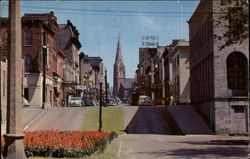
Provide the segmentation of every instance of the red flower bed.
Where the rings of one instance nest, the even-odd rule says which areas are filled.
[[[87,155],[89,155],[97,150],[98,150],[105,140],[109,135],[110,134],[106,132],[84,131],[70,131],[48,130],[42,130],[40,131],[32,131],[24,132],[25,136],[24,138],[25,152],[28,157],[31,156],[55,157],[79,157]],[[1,145],[3,148],[4,140],[1,140],[3,141]]]

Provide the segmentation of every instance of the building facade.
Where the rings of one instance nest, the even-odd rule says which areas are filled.
[[[153,64],[151,64],[152,69],[151,67],[152,72],[150,72],[151,75],[153,79],[151,81],[151,87],[153,103],[156,105],[161,105],[165,104],[165,90],[164,88],[165,84],[164,80],[165,76],[164,60],[163,55],[166,50],[166,47],[164,46],[157,46],[156,51],[156,52],[153,57],[151,57],[152,62],[153,60]]]
[[[84,90],[85,94],[97,94],[100,92],[98,91],[100,87],[99,83],[102,82],[104,87],[104,77],[106,68],[104,66],[100,57],[93,57],[83,54],[85,53],[80,53],[80,85],[84,87]]]
[[[190,102],[190,77],[189,58],[189,41],[181,40],[178,41],[178,42],[174,44],[172,49],[171,50],[170,54],[172,63],[173,63],[172,72],[172,90],[173,102],[177,104],[186,104]]]
[[[65,100],[69,95],[80,96],[77,92],[77,87],[79,84],[80,69],[79,68],[79,51],[82,46],[79,40],[79,33],[75,26],[72,24],[70,20],[69,21],[68,19],[67,24],[59,24],[57,33],[56,34],[58,38],[57,41],[57,46],[65,55],[64,76],[64,85],[65,89],[64,96]]]
[[[200,112],[209,124],[212,129],[217,133],[245,134],[248,130],[249,121],[247,119],[247,115],[249,103],[247,95],[248,95],[248,84],[247,80],[248,74],[249,52],[249,39],[247,39],[241,43],[234,44],[227,46],[223,49],[219,47],[224,43],[223,39],[219,39],[215,38],[215,35],[223,36],[223,35],[227,29],[225,25],[231,25],[229,21],[221,21],[220,25],[215,22],[224,14],[220,12],[221,6],[220,1],[210,0],[201,0],[196,10],[189,21],[190,43],[190,61],[191,99],[192,105]]]
[[[45,105],[50,106],[56,106],[60,105],[61,98],[59,92],[56,91],[61,83],[56,80],[58,80],[57,76],[58,72],[57,65],[57,60],[59,52],[56,42],[57,38],[55,34],[58,28],[57,19],[53,12],[42,14],[25,14],[22,18],[22,46],[23,68],[23,92],[21,92],[25,98],[29,101],[30,105],[39,107],[43,105],[43,91],[45,91]],[[4,29],[8,29],[8,18],[1,18],[1,33]],[[44,73],[43,75],[44,65],[46,70],[46,84],[43,88]],[[45,59],[45,62],[42,61]]]
[[[56,33],[58,29],[57,19],[53,12],[46,14],[25,14],[22,19],[23,42],[24,74],[24,97],[29,101],[32,106],[39,106],[43,104],[42,98],[43,96],[43,91],[45,91],[45,101],[47,106],[58,106],[60,101],[57,89],[60,85],[57,80],[57,58],[58,54],[57,45],[57,40]],[[46,70],[46,85],[43,89],[43,82],[44,78],[43,71],[44,67]],[[44,57],[46,59],[43,61]]]

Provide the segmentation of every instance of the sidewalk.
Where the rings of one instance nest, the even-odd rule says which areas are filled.
[[[43,109],[40,107],[30,106],[28,107],[23,107],[22,112],[22,121],[24,130],[26,130],[28,128],[29,124],[33,122],[33,120],[34,120],[40,116],[38,115],[43,115],[41,114],[45,112],[49,109]],[[2,114],[1,133],[1,135],[6,133],[6,110],[2,110],[3,111]]]
[[[177,135],[150,135],[146,134],[142,135],[134,134],[126,134],[118,137],[119,141],[119,149],[118,158],[121,159],[242,159],[247,158],[248,152],[248,136],[233,136],[211,135]]]

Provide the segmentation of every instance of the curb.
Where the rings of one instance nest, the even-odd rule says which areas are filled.
[[[99,154],[104,153],[104,151],[107,147],[107,145],[111,143],[114,139],[118,137],[118,134],[116,132],[112,131],[110,134],[105,140],[102,144],[100,148],[101,149],[99,149],[94,153]]]

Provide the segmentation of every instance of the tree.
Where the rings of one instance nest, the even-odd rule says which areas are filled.
[[[220,50],[224,49],[227,46],[238,43],[240,44],[246,39],[249,37],[249,19],[248,21],[249,15],[248,5],[248,0],[220,0],[221,7],[220,10],[221,13],[218,19],[215,20],[215,21],[217,25],[221,25],[223,21],[227,21],[226,25],[223,25],[226,27],[226,31],[221,35],[216,35],[214,36],[220,40],[224,40],[224,45],[220,46]]]

